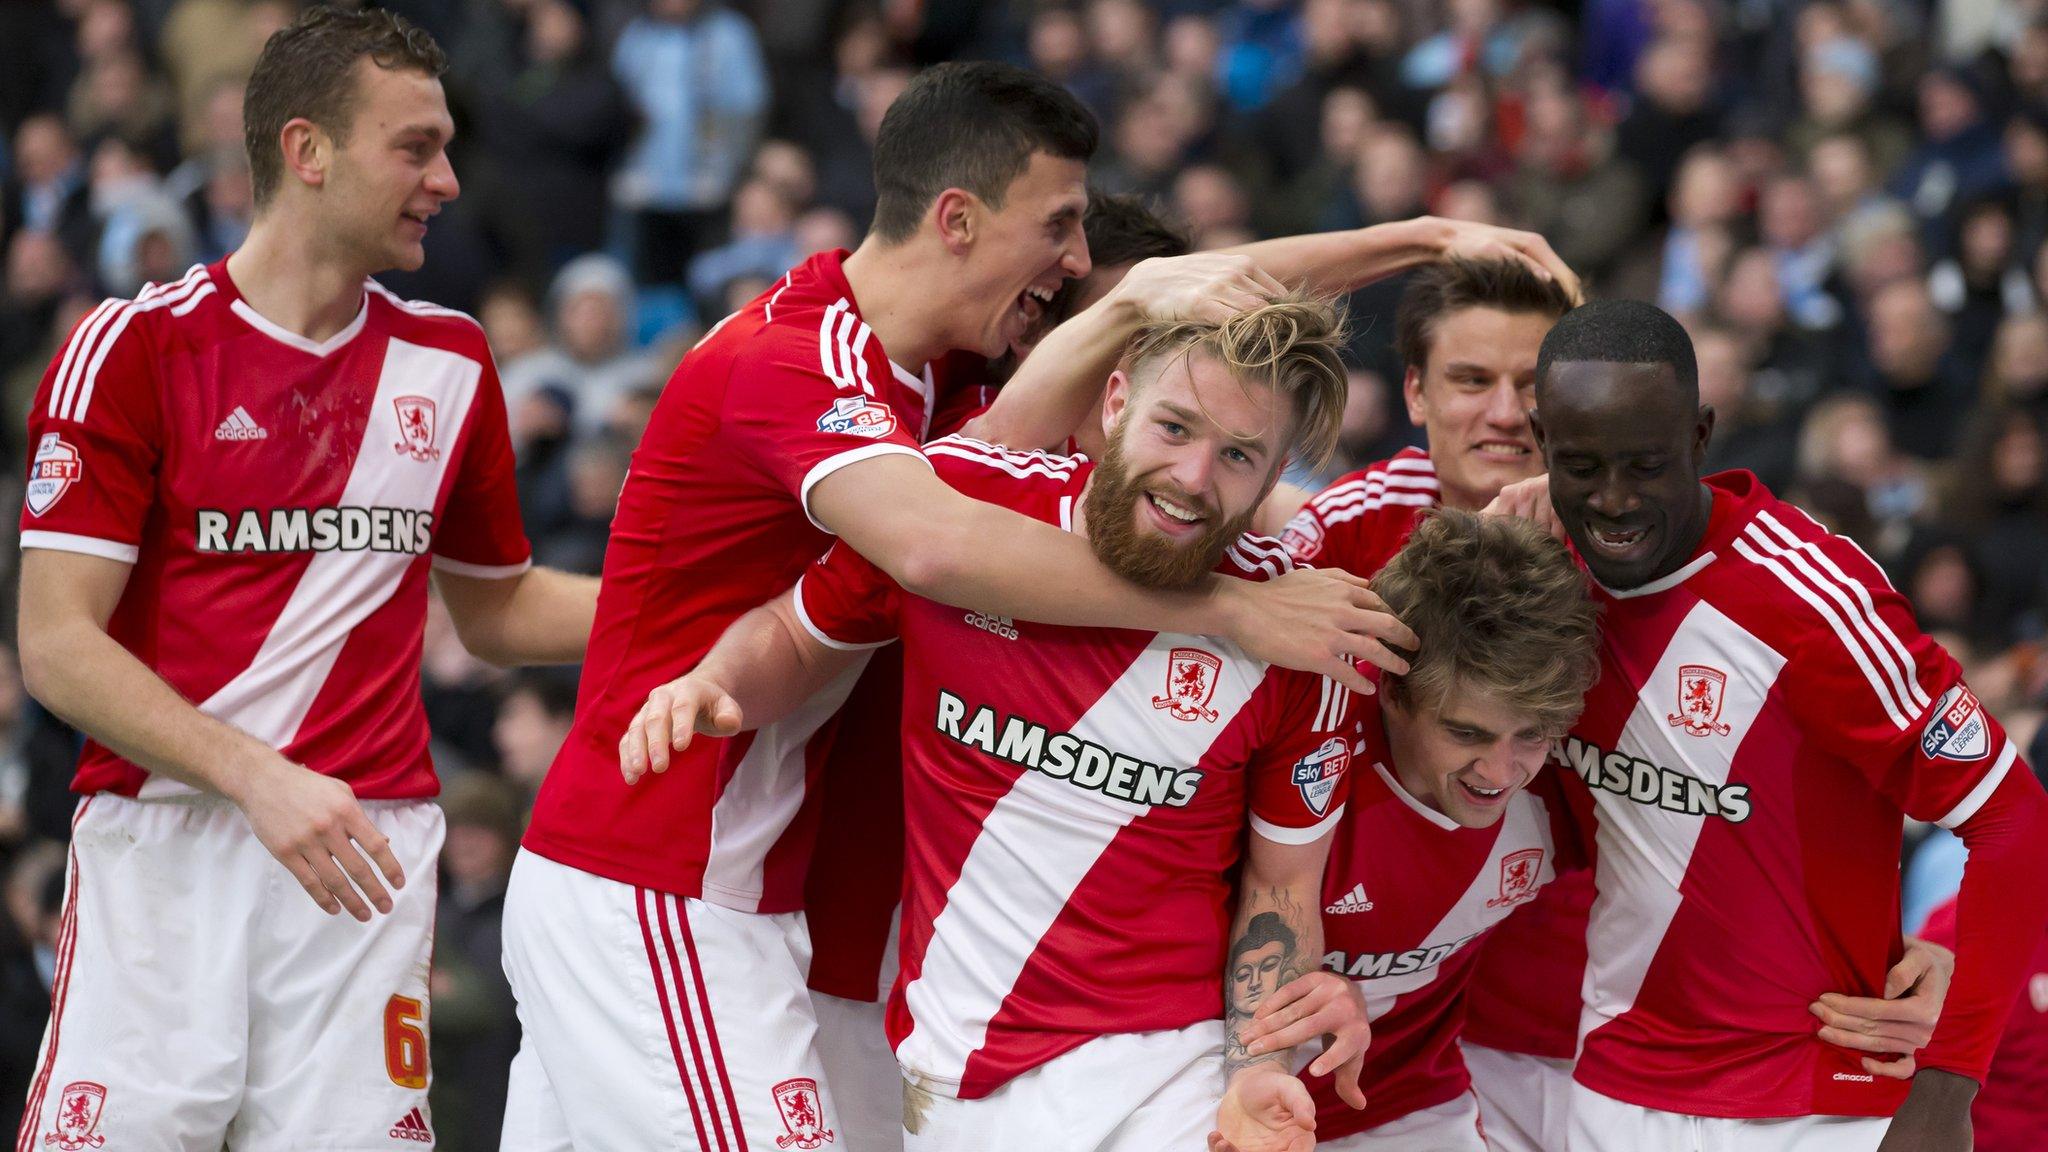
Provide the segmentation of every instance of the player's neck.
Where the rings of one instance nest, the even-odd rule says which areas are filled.
[[[1427,786],[1428,781],[1411,768],[1420,762],[1420,756],[1412,747],[1408,717],[1397,707],[1383,702],[1381,706],[1381,718],[1388,756],[1387,767],[1397,785],[1415,802],[1436,811],[1441,811]],[[1412,766],[1404,771],[1404,765]]]
[[[876,335],[891,360],[913,371],[952,349],[946,335],[948,315],[958,305],[944,289],[945,272],[924,258],[917,240],[887,245],[871,235],[846,259],[842,267],[862,319]]]
[[[237,291],[249,306],[271,323],[317,343],[327,340],[352,323],[362,307],[363,283],[367,274],[356,262],[337,259],[331,247],[323,245],[313,229],[295,226],[278,211],[257,219],[243,245],[227,258],[227,269]]]

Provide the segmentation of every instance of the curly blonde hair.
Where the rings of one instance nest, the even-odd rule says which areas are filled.
[[[1240,383],[1265,382],[1290,399],[1296,417],[1291,446],[1294,455],[1313,468],[1323,467],[1335,447],[1347,395],[1346,371],[1340,353],[1346,338],[1344,317],[1335,299],[1292,293],[1218,323],[1194,319],[1152,322],[1139,328],[1127,346],[1120,366],[1135,388],[1152,380],[1172,360],[1198,353],[1216,358]]]
[[[1476,690],[1492,693],[1516,712],[1532,716],[1547,735],[1561,735],[1577,719],[1586,693],[1598,676],[1598,608],[1589,597],[1586,579],[1561,543],[1527,520],[1440,508],[1427,513],[1402,550],[1371,581],[1373,588],[1420,640],[1407,674],[1387,677],[1386,688],[1404,708],[1440,709],[1454,692]]]

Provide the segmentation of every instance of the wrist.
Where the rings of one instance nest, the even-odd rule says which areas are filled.
[[[241,743],[223,762],[223,767],[207,782],[237,807],[246,809],[249,799],[264,789],[281,768],[292,767],[275,751],[251,739]]]
[[[1201,619],[1191,631],[1195,634],[1221,636],[1243,646],[1248,638],[1247,633],[1251,614],[1248,596],[1254,585],[1250,582],[1219,575],[1210,575],[1208,595],[1201,607]]]
[[[1440,259],[1447,253],[1455,233],[1446,221],[1432,216],[1423,216],[1373,227],[1385,230],[1386,249],[1399,265],[1394,271],[1402,271]]]
[[[1910,1096],[1935,1106],[1968,1108],[1979,1088],[1978,1081],[1966,1075],[1944,1069],[1923,1067],[1917,1070],[1912,1078]]]
[[[1291,1076],[1284,1058],[1285,1053],[1273,1053],[1252,1059],[1229,1070],[1226,1077],[1226,1090],[1242,1090],[1242,1086],[1253,1084],[1260,1077],[1273,1076]]]

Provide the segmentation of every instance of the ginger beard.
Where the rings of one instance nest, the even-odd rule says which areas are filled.
[[[1256,503],[1226,520],[1206,501],[1183,491],[1163,477],[1132,477],[1122,448],[1126,419],[1109,442],[1083,497],[1089,543],[1100,560],[1115,573],[1140,586],[1170,590],[1191,587],[1216,567],[1229,545],[1248,530],[1257,512]],[[1208,527],[1188,543],[1178,543],[1140,525],[1137,504],[1150,492],[1202,515]]]

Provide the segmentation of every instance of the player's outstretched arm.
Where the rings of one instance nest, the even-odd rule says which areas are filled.
[[[1227,1087],[1218,1112],[1217,1130],[1222,1143],[1243,1152],[1293,1152],[1314,1147],[1315,1107],[1306,1087],[1291,1072],[1292,1047],[1265,1046],[1260,1053],[1251,1052],[1246,1036],[1264,1000],[1317,967],[1322,953],[1322,924],[1316,901],[1330,841],[1328,833],[1307,844],[1282,844],[1254,834],[1249,839],[1224,974],[1225,1016],[1224,1067]]]
[[[465,576],[438,569],[433,572],[436,587],[448,609],[458,635],[470,654],[498,666],[577,663],[582,660],[594,620],[599,579],[533,566],[516,575],[498,579]]]
[[[1365,661],[1398,673],[1408,669],[1393,647],[1413,649],[1418,641],[1361,579],[1335,570],[1300,570],[1261,584],[1217,576],[1185,593],[1142,589],[1108,570],[1080,537],[1017,513],[964,496],[937,478],[924,463],[895,452],[841,467],[818,482],[809,495],[811,515],[909,591],[944,603],[1043,623],[1082,627],[1115,627],[1227,637],[1256,658],[1278,666],[1326,675],[1363,695],[1374,690],[1352,661]]]
[[[292,873],[313,900],[331,914],[344,910],[366,922],[372,911],[389,912],[393,903],[378,873],[395,888],[404,886],[404,874],[386,839],[365,814],[347,784],[297,765],[252,736],[201,712],[109,635],[106,627],[128,579],[130,564],[85,554],[32,548],[24,551],[20,603],[20,659],[27,691],[54,713],[132,763],[194,787],[224,795],[241,809],[260,842]]]
[[[1144,322],[1189,319],[1221,320],[1267,303],[1285,290],[1245,255],[1199,253],[1140,261],[1101,301],[1052,329],[1001,390],[987,411],[967,423],[961,434],[1012,447],[1055,448],[1063,444],[1091,413],[1131,334]]]
[[[1318,294],[1344,293],[1434,260],[1450,257],[1515,260],[1528,265],[1539,277],[1560,282],[1575,303],[1583,297],[1579,279],[1539,234],[1487,225],[1427,216],[1352,230],[1293,236],[1261,241],[1224,251],[1249,256],[1276,278],[1289,285],[1301,284]]]
[[[789,714],[847,668],[858,653],[830,647],[809,633],[797,618],[792,589],[736,619],[692,672],[655,689],[627,726],[620,742],[620,769],[627,784],[636,783],[646,772],[665,773],[675,753],[686,749],[697,734],[725,737],[769,724]]]

